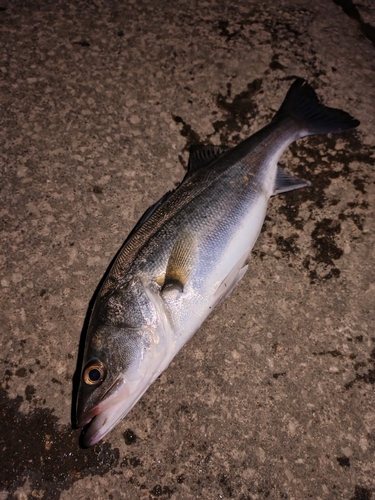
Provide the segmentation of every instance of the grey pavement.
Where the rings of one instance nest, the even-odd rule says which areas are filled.
[[[281,0],[195,1],[0,0],[1,274],[0,351],[0,499],[109,499],[368,500],[375,499],[375,268],[374,264],[375,142],[375,3],[371,0]],[[311,180],[312,187],[272,198],[264,228],[249,260],[249,271],[229,299],[214,312],[129,414],[100,444],[86,451],[79,446],[79,429],[72,429],[72,381],[78,358],[80,339],[91,297],[117,250],[145,209],[184,178],[189,145],[196,143],[233,145],[269,122],[295,76],[306,77],[326,105],[344,109],[361,121],[359,129],[340,135],[302,139],[290,148],[280,162],[292,173]]]

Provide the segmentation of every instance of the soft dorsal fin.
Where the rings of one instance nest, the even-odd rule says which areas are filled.
[[[196,171],[200,168],[207,165],[220,156],[229,148],[211,145],[194,145],[190,147],[190,153],[188,165],[188,175]]]
[[[312,183],[309,181],[295,177],[284,171],[280,165],[277,166],[277,171],[274,189],[273,194],[274,195],[286,192],[308,186]]]
[[[185,232],[178,237],[172,249],[168,262],[165,275],[164,283],[162,287],[162,292],[173,290],[178,290],[179,292],[183,292],[185,286],[189,280],[193,268],[196,252],[197,242],[194,234]]]

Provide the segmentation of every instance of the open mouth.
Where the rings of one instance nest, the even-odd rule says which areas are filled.
[[[77,427],[82,428],[89,424],[96,415],[100,413],[101,409],[99,405],[96,405],[96,406],[82,415],[77,422]]]
[[[114,383],[106,392],[95,406],[81,415],[76,426],[84,428],[81,437],[82,443],[84,447],[88,447],[92,446],[102,439],[123,417],[126,406],[126,402],[130,393],[130,388],[125,378],[119,377]]]
[[[126,382],[124,378],[119,377],[109,388],[103,395],[97,404],[91,409],[85,412],[78,420],[77,425],[80,428],[85,426],[89,424],[94,417],[101,413],[103,409],[107,407],[108,403],[117,393],[120,389]]]
[[[104,416],[104,413],[98,413],[96,416],[92,417],[84,427],[82,431],[81,438],[80,437],[83,447],[87,448],[92,446],[99,442],[110,429],[104,433],[102,430],[103,424],[104,426],[107,420],[108,420],[108,416]]]

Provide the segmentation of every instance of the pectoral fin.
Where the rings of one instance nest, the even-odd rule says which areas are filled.
[[[194,262],[196,251],[196,237],[190,233],[184,233],[179,236],[174,245],[167,264],[164,283],[161,292],[176,290],[183,293],[185,287],[189,280],[193,269]]]

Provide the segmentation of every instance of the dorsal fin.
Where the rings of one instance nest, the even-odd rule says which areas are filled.
[[[219,146],[211,145],[194,145],[190,147],[190,153],[188,165],[188,175],[196,171],[200,168],[207,165],[220,156],[226,151],[228,150],[228,148]]]

